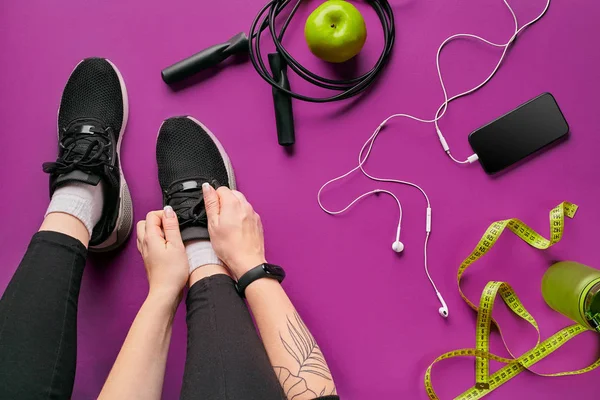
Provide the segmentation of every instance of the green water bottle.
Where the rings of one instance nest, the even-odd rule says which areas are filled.
[[[546,302],[551,308],[577,322],[600,332],[600,271],[578,263],[564,260],[553,265],[546,271],[542,281],[542,293]]]

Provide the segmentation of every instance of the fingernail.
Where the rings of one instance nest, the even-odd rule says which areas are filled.
[[[165,214],[166,218],[174,218],[175,216],[175,214],[173,208],[170,206],[165,206],[164,209]]]
[[[206,182],[202,184],[202,187],[203,193],[207,193],[210,187],[210,184],[207,182]]]

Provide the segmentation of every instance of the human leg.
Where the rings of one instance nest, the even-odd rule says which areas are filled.
[[[219,273],[196,281],[190,288],[186,302],[187,308],[188,342],[187,356],[181,398],[185,400],[201,398],[215,400],[229,399],[234,400],[281,400],[285,397],[269,360],[263,344],[257,333],[245,303],[237,293],[234,282],[231,277],[224,273]]]
[[[77,309],[79,291],[89,245],[91,250],[106,250],[116,247],[125,241],[132,225],[131,202],[119,164],[119,145],[126,121],[126,95],[121,76],[112,63],[103,59],[87,59],[78,64],[68,81],[63,93],[58,118],[59,153],[56,161],[44,164],[44,170],[50,174],[51,201],[39,232],[32,238],[28,249],[0,301],[0,399],[70,399],[75,373]]]
[[[181,399],[281,400],[285,397],[244,302],[235,289],[235,284],[228,272],[214,253],[209,239],[206,214],[201,186],[206,181],[214,187],[225,186],[235,189],[235,179],[230,161],[222,146],[211,132],[198,121],[190,117],[176,117],[163,122],[157,142],[157,160],[164,204],[172,206],[178,216],[191,270],[187,303],[188,347]]]
[[[84,225],[72,216],[65,214],[51,214],[50,221],[44,221],[44,229],[34,235],[23,259],[0,300],[0,399],[70,399],[75,375],[77,308],[79,291],[87,254],[86,245],[79,240],[59,231],[73,229],[73,232],[87,232]]]

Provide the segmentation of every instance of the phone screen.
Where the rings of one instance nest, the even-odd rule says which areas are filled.
[[[523,159],[550,144],[566,136],[569,131],[568,125],[553,96],[548,92],[533,99],[487,125],[469,134],[469,141],[485,171],[489,174],[494,174]]]

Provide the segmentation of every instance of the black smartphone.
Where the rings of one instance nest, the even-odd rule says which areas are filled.
[[[494,174],[531,155],[541,149],[565,137],[569,131],[569,127],[554,97],[549,93],[544,93],[503,116],[471,133],[469,137],[469,142],[486,173]]]

